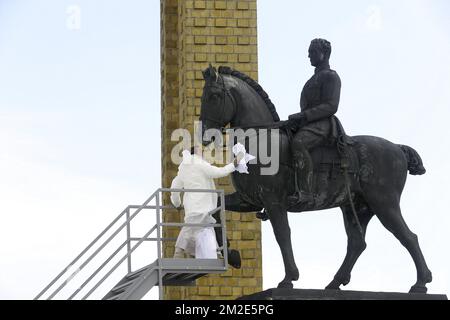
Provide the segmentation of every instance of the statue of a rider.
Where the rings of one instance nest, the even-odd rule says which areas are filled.
[[[311,65],[315,67],[314,75],[307,81],[301,93],[300,104],[301,112],[289,116],[288,126],[296,132],[292,142],[291,147],[296,173],[295,177],[296,191],[294,195],[289,197],[290,203],[307,202],[313,202],[312,184],[313,172],[313,164],[309,151],[314,148],[328,141],[333,133],[332,132],[335,126],[332,122],[337,120],[333,115],[337,112],[340,98],[341,81],[336,71],[330,69],[329,60],[331,52],[331,46],[330,42],[324,39],[313,39],[309,48],[309,57]],[[297,175],[300,173],[301,179],[299,184]]]

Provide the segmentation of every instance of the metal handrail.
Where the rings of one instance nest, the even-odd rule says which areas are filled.
[[[81,299],[84,300],[92,294],[117,268],[139,245],[143,242],[143,239],[148,237],[156,228],[156,226],[155,226],[145,234],[137,244],[132,247],[130,252],[128,253],[118,261],[103,278]]]
[[[128,259],[128,273],[131,273],[131,254],[145,241],[157,241],[158,265],[157,267],[159,280],[159,290],[160,298],[163,298],[162,275],[162,250],[161,245],[163,241],[173,241],[177,238],[161,238],[161,227],[182,227],[186,226],[195,227],[222,227],[223,244],[222,248],[226,248],[226,222],[224,214],[224,194],[223,190],[196,189],[178,189],[158,188],[141,206],[133,205],[127,206],[88,246],[41,291],[34,299],[38,299],[44,294],[77,262],[125,215],[126,213],[126,221],[85,260],[78,269],[69,276],[47,299],[51,299],[57,295],[107,244],[126,226],[127,236],[127,240],[120,245],[83,283],[83,284],[70,295],[69,300],[73,299],[126,245],[127,247],[127,254],[118,261],[110,270],[82,299],[86,299],[116,270],[125,259]],[[208,214],[212,214],[220,210],[222,223],[221,224],[199,223],[167,223],[161,222],[160,214],[162,209],[173,209],[174,206],[160,205],[160,200],[163,192],[172,192],[217,193],[221,198],[221,206],[210,211]],[[156,223],[143,237],[139,238],[131,237],[130,222],[144,209],[156,209]],[[223,254],[226,269],[228,261],[227,250],[223,249]],[[157,238],[149,238],[149,235],[156,230]],[[156,197],[156,206],[147,205]],[[138,209],[133,213],[130,217],[130,209]],[[138,243],[131,247],[131,241],[138,241]]]
[[[158,194],[156,191],[154,194],[147,199],[141,207],[141,208],[137,209],[134,214],[130,217],[129,222],[128,220],[124,223],[97,249],[77,270],[74,274],[73,274],[56,289],[54,293],[50,295],[48,299],[52,299],[55,295],[71,281],[75,275],[79,272],[97,255],[114,237],[133,219],[143,208],[145,206],[152,200],[155,195],[157,196]]]
[[[68,300],[72,300],[91,280],[111,261],[113,257],[115,257],[120,251],[122,249],[126,246],[125,245],[129,243],[128,241],[124,241],[113,253],[108,259],[104,261],[100,267],[91,274],[83,283],[68,299]]]
[[[76,258],[67,266],[48,284],[34,299],[35,300],[39,299],[49,288],[53,286],[53,284],[61,278],[63,274],[67,272],[71,266],[73,266],[91,247],[110,229],[126,212],[127,208],[123,210],[121,214],[117,217],[91,242]]]
[[[120,213],[118,217],[114,219],[112,223],[105,228],[76,258],[53,279],[33,300],[37,300],[55,284],[69,269],[72,266],[90,249],[91,249],[94,244],[105,235],[118,220],[128,211],[128,207]],[[55,292],[46,299],[52,299],[65,285],[67,285],[73,278],[87,263],[85,263],[79,268],[61,284]],[[113,237],[123,228],[124,224],[123,224],[118,231],[108,238],[101,248],[96,250],[93,255],[95,256],[106,244],[110,242]],[[146,206],[155,196],[159,192],[155,191],[144,203],[142,206]],[[133,217],[143,209],[141,208],[140,210],[138,209],[133,216]],[[88,258],[88,262],[93,258],[92,254],[89,260]]]

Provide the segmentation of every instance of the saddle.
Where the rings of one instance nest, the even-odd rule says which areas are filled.
[[[356,155],[352,147],[356,143],[351,137],[347,135],[340,121],[335,115],[330,118],[331,124],[329,137],[324,144],[310,150],[310,154],[313,164],[313,181],[312,186],[314,194],[319,195],[326,186],[330,187],[335,184],[340,185],[344,185],[349,183],[349,179],[356,176],[358,171],[359,165]],[[287,132],[287,141],[284,142],[284,149],[290,144],[295,132]]]

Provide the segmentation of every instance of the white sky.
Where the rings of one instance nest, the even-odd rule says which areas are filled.
[[[0,191],[2,227],[0,234],[0,299],[31,299],[65,266],[128,204],[141,204],[160,184],[160,82],[159,1],[81,0],[61,0],[23,1],[0,0]],[[421,154],[428,172],[420,177],[409,176],[402,199],[403,214],[410,228],[416,233],[434,278],[428,289],[432,293],[450,293],[450,260],[448,255],[450,219],[445,201],[450,177],[446,162],[450,157],[448,120],[450,99],[450,3],[444,0],[348,1],[282,1],[258,0],[259,80],[270,96],[282,118],[299,110],[298,102],[301,88],[313,72],[306,55],[310,39],[324,37],[332,42],[333,48],[331,63],[342,79],[342,94],[338,114],[349,134],[371,134],[414,147]],[[294,252],[301,276],[296,288],[323,288],[332,278],[342,262],[347,247],[341,212],[335,209],[322,212],[290,215]],[[407,291],[415,281],[415,268],[407,251],[375,218],[370,223],[366,240],[368,247],[355,266],[348,289],[383,291]],[[281,256],[268,222],[263,224],[263,257],[264,289],[274,287],[284,277]],[[81,29],[72,31],[67,25],[69,5],[78,5],[81,10]]]

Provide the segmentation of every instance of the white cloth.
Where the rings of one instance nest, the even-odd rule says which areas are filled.
[[[178,173],[172,182],[171,189],[215,189],[214,178],[220,178],[226,176],[235,170],[234,164],[232,163],[220,168],[212,165],[197,155],[192,155],[186,149],[183,153],[183,160],[178,169]],[[183,203],[185,211],[184,223],[209,223],[213,224],[217,221],[208,213],[217,207],[217,193],[193,192],[185,192],[183,196]],[[175,246],[183,249],[191,255],[195,255],[196,241],[197,234],[205,227],[183,227],[179,235]],[[171,192],[171,202],[176,208],[181,205],[180,192]]]
[[[241,160],[236,168],[236,170],[240,173],[244,173],[249,174],[248,170],[247,163],[252,160],[256,157],[247,153],[246,152],[245,146],[240,143],[238,143],[233,146],[232,150],[235,156],[236,156],[240,153],[244,153],[244,157]]]

